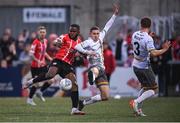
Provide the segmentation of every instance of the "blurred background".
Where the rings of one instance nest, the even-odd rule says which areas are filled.
[[[105,63],[108,77],[109,76],[111,91],[111,96],[137,96],[137,93],[140,88],[140,85],[132,70],[131,66],[133,55],[131,44],[131,34],[139,29],[139,20],[145,16],[150,16],[152,20],[152,31],[156,33],[154,40],[155,48],[160,49],[164,40],[169,40],[172,42],[172,46],[167,53],[161,56],[157,57],[151,59],[151,63],[156,76],[157,81],[159,85],[159,92],[158,96],[180,96],[180,0],[1,0],[0,3],[0,96],[4,97],[9,96],[28,96],[28,90],[22,90],[22,83],[31,78],[30,71],[30,61],[29,50],[32,42],[37,36],[36,31],[37,27],[41,25],[45,26],[47,29],[47,38],[49,42],[47,53],[48,52],[52,57],[56,51],[56,48],[52,45],[52,41],[62,34],[67,33],[70,25],[74,23],[79,24],[81,28],[81,35],[85,40],[88,36],[89,30],[92,26],[97,25],[102,29],[107,21],[113,14],[112,6],[114,2],[120,2],[120,13],[105,39],[104,50]],[[87,67],[87,63],[86,59],[80,56],[77,56],[74,63],[78,77],[77,79],[79,84],[80,96],[91,96],[99,92],[94,86],[89,86],[87,82],[86,71]],[[45,93],[46,96],[61,96],[59,89],[57,84],[53,84]],[[110,57],[106,51],[113,52]]]

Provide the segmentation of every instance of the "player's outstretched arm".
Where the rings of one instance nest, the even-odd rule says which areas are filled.
[[[114,12],[112,16],[108,22],[106,24],[103,30],[103,31],[107,32],[114,22],[117,15],[118,15],[119,11],[119,5],[117,4],[113,4],[113,10]]]
[[[151,56],[157,56],[161,55],[167,51],[171,45],[170,41],[166,41],[163,45],[163,48],[159,50],[154,50],[150,51]]]
[[[89,55],[95,55],[97,53],[91,50],[87,50],[82,47],[82,43],[80,43],[76,45],[75,48],[78,52]]]

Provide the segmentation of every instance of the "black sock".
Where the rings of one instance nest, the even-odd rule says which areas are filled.
[[[44,83],[40,90],[42,91],[40,92],[44,92],[51,84],[50,85],[47,81],[46,83]]]
[[[30,89],[29,98],[33,98],[34,95],[36,91],[36,87],[34,86],[33,85]]]
[[[43,81],[53,78],[54,77],[46,77],[46,73],[42,73],[44,74],[37,75],[39,76],[33,79],[33,83],[37,83]]]
[[[71,94],[72,106],[73,108],[77,108],[78,106],[79,99],[79,95],[78,91],[72,91]]]

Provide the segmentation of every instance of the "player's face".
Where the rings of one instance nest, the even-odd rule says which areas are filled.
[[[99,30],[93,30],[90,32],[90,36],[94,41],[98,41],[99,40],[99,36],[100,32]]]
[[[44,29],[42,29],[38,31],[38,34],[40,39],[44,39],[46,35],[46,30]]]
[[[69,35],[71,39],[73,39],[77,38],[77,37],[79,33],[79,32],[78,28],[74,27],[70,27],[69,31]]]

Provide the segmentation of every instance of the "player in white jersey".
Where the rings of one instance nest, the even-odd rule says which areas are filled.
[[[108,100],[109,96],[109,85],[105,72],[104,62],[103,53],[103,40],[107,32],[114,22],[115,19],[119,11],[119,9],[117,5],[114,5],[114,14],[106,24],[104,28],[100,33],[100,31],[99,27],[95,26],[90,29],[90,37],[86,40],[76,45],[75,49],[82,53],[87,54],[88,54],[89,66],[88,78],[89,80],[90,85],[91,85],[95,82],[97,87],[99,88],[101,94],[96,95],[88,99],[83,100],[79,101],[79,110],[83,110],[81,109],[86,105],[91,104],[96,102]]]
[[[157,93],[157,91],[158,87],[156,82],[155,81],[155,76],[150,65],[150,60],[149,62],[150,57],[157,56],[161,55],[167,51],[171,45],[169,41],[167,41],[163,44],[163,48],[159,50],[156,50],[154,46],[154,42],[152,38],[149,34],[151,25],[151,19],[147,17],[145,17],[141,19],[141,29],[133,34],[132,37],[132,42],[134,54],[133,67],[134,72],[136,75],[141,84],[142,87],[140,91],[139,90],[138,98],[130,101],[130,107],[133,109],[136,116],[146,116],[142,111],[142,102],[147,99],[151,97]]]

